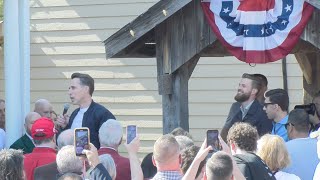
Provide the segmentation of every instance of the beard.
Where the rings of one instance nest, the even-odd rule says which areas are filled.
[[[244,93],[239,93],[239,90],[238,92],[234,98],[236,101],[241,103],[247,101],[249,99],[251,92],[246,93],[242,92]]]

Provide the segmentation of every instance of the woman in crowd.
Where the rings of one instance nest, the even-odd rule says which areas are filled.
[[[267,134],[267,135],[262,136],[260,140],[258,142],[258,149],[256,154],[265,162],[273,173],[277,180],[301,180],[298,176],[281,171],[283,169],[289,165],[290,161],[289,155],[284,141],[280,136]]]

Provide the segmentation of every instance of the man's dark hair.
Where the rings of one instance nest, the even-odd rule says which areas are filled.
[[[282,111],[286,111],[288,110],[289,102],[289,97],[287,91],[283,89],[274,89],[270,90],[265,93],[265,97],[269,97],[270,102],[276,104],[278,104],[282,110]]]
[[[233,166],[232,160],[231,158],[227,153],[220,151],[218,151],[212,155],[210,159],[208,159],[206,167],[206,172],[208,179],[221,180],[226,180],[230,179],[231,176],[232,178]]]
[[[181,165],[181,169],[184,175],[186,173],[192,163],[198,152],[200,148],[200,147],[194,145],[185,149],[181,154],[182,161]],[[197,178],[201,172],[201,171],[204,166],[206,162],[204,159],[200,164],[197,172],[196,177]]]
[[[254,76],[259,78],[262,85],[267,87],[268,85],[268,81],[266,77],[267,76],[265,76],[262,74],[253,74]]]
[[[174,130],[172,130],[171,134],[174,136],[186,136],[192,140],[193,139],[190,133],[182,128],[180,127],[175,128]]]
[[[89,93],[92,97],[92,95],[94,91],[94,80],[91,76],[87,74],[78,73],[74,73],[71,75],[71,79],[78,78],[79,78],[81,85],[86,86],[90,87],[89,88]]]
[[[260,78],[255,76],[256,75],[245,73],[242,75],[242,78],[244,78],[252,80],[252,88],[257,89],[257,91],[256,95],[260,92],[262,84],[261,85],[261,81]]]
[[[289,114],[287,123],[291,123],[294,127],[296,131],[301,132],[308,133],[310,128],[309,115],[304,109],[293,109]]]
[[[259,137],[258,133],[256,128],[251,125],[250,124],[241,122],[242,123],[236,123],[229,129],[228,133],[227,140],[229,143],[231,142],[236,144],[239,149],[249,152],[254,152],[257,148],[257,141]]]
[[[4,149],[0,151],[0,179],[7,180],[23,180],[24,178],[24,168],[23,161],[24,157],[23,156],[23,152],[20,150],[8,149]]]

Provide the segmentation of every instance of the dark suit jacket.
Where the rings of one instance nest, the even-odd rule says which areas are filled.
[[[34,172],[34,180],[53,180],[57,179],[57,176],[59,173],[57,169],[57,165],[56,162],[55,162],[42,166],[37,167]]]
[[[228,132],[228,131],[234,123],[239,122],[245,122],[250,124],[257,128],[258,134],[261,136],[272,131],[272,126],[273,128],[272,121],[273,120],[269,120],[267,116],[265,111],[263,110],[263,106],[256,100],[255,99],[251,106],[244,118],[242,120],[242,112],[239,107],[239,111],[235,114],[231,120],[232,121],[227,121],[224,126],[222,131],[224,131]]]
[[[20,149],[23,150],[23,154],[27,154],[32,152],[35,146],[30,138],[25,134],[25,135],[20,138],[13,143],[10,147],[12,149],[18,149],[16,150]]]
[[[103,106],[99,104],[92,101],[88,109],[84,114],[82,122],[82,127],[88,127],[90,130],[90,140],[92,144],[94,144],[97,149],[101,148],[100,147],[100,144],[98,136],[98,133],[99,129],[103,123],[109,119],[115,119],[114,115],[108,110]],[[78,109],[74,110],[70,117],[69,122],[65,129],[70,129],[72,125],[73,121],[80,109],[81,108],[76,108]]]
[[[114,150],[109,148],[101,148],[98,150],[98,154],[100,155],[105,154],[109,154],[113,159],[116,165],[116,180],[131,180],[131,176],[130,163],[129,159],[121,156],[120,155],[117,151]]]

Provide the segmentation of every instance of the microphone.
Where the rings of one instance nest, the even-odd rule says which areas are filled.
[[[70,106],[67,102],[65,105],[64,103],[64,107],[62,115],[64,116],[67,112]]]

